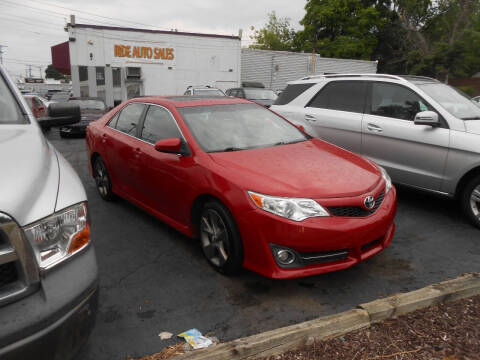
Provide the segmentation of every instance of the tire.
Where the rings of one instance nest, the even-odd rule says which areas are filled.
[[[472,223],[477,227],[480,228],[480,175],[478,175],[470,180],[464,188],[461,195],[461,206],[464,212]]]
[[[201,244],[204,255],[211,266],[217,271],[225,275],[233,275],[241,270],[243,262],[243,247],[241,237],[236,224],[228,209],[224,205],[218,201],[209,201],[204,206],[201,213],[199,224],[199,231]]]
[[[98,193],[104,200],[109,201],[114,200],[115,196],[112,190],[112,182],[105,164],[101,157],[97,157],[93,163],[93,174]]]

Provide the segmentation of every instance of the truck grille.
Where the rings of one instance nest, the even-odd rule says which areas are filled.
[[[32,292],[37,288],[39,281],[39,273],[36,264],[32,248],[24,237],[22,231],[16,222],[6,214],[0,213],[0,306],[16,300]]]
[[[375,213],[382,203],[385,195],[383,191],[375,200],[375,206],[371,210],[367,210],[359,206],[334,206],[328,207],[329,212],[334,216],[343,217],[365,217]]]
[[[11,262],[6,264],[0,265],[0,292],[3,287],[4,287],[11,284],[16,282],[18,279],[18,275],[15,263]]]

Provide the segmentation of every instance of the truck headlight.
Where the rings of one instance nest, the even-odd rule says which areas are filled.
[[[86,246],[90,241],[90,227],[87,212],[87,203],[83,202],[57,212],[50,216],[23,228],[24,232],[34,248],[38,263],[41,270],[46,270],[56,265],[74,254]]]
[[[392,183],[391,179],[386,170],[382,167],[377,165],[381,171],[382,177],[385,181],[386,185],[385,190],[385,195],[389,192],[392,187]]]
[[[266,211],[291,220],[300,221],[313,217],[323,217],[330,216],[328,212],[320,205],[315,201],[311,199],[301,198],[291,198],[277,197],[259,194],[254,192],[248,191],[250,197],[256,206]]]

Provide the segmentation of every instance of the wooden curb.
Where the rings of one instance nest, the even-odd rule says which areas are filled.
[[[317,341],[340,336],[353,331],[369,327],[371,324],[441,302],[448,302],[480,294],[480,274],[476,273],[463,275],[453,280],[444,281],[418,290],[381,299],[361,305],[356,309],[281,328],[221,344],[205,349],[188,352],[184,355],[173,358],[177,360],[186,359],[191,360],[252,359],[280,354]]]
[[[366,310],[369,314],[371,323],[375,323],[381,321],[401,315],[435,304],[442,302],[448,302],[480,294],[480,274],[476,273],[465,274],[455,279],[442,282],[411,292],[394,295],[390,297],[359,305],[358,308]]]

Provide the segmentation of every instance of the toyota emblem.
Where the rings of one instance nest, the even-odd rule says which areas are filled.
[[[364,204],[366,209],[371,210],[375,205],[375,200],[373,196],[367,196],[364,200]]]

